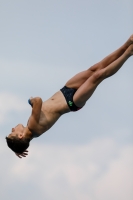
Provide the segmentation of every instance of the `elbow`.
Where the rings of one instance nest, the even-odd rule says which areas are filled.
[[[37,104],[35,103],[39,104],[37,103],[42,104],[42,99],[40,97],[36,97],[31,99],[30,100],[32,105]]]
[[[43,100],[39,97],[35,97],[35,100],[40,101],[41,101]]]
[[[35,102],[40,103],[42,103],[42,99],[39,97],[35,97]]]

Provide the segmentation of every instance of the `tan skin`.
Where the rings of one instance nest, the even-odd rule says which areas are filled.
[[[105,79],[111,76],[117,72],[122,66],[129,57],[133,55],[133,35],[131,35],[129,39],[118,49],[111,54],[106,57],[98,63],[94,65],[88,69],[84,71],[79,73],[69,80],[65,85],[70,88],[74,88],[77,89],[77,90],[73,97],[74,103],[79,107],[83,107],[88,99],[89,99],[99,84]],[[63,95],[61,91],[56,92],[52,97],[47,100],[43,102],[41,98],[39,97],[32,98],[30,99],[32,106],[32,111],[31,116],[30,116],[26,127],[25,127],[21,124],[18,125],[14,128],[12,128],[12,133],[7,137],[11,137],[15,135],[20,138],[20,140],[25,137],[31,140],[36,136],[36,137],[41,135],[53,126],[56,121],[64,114],[70,112],[70,110]],[[27,150],[20,154],[15,154],[20,158],[25,157],[29,154]]]

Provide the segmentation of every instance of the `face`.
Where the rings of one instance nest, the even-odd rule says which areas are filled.
[[[16,127],[12,128],[11,133],[11,135],[10,133],[8,137],[11,137],[14,136],[12,137],[16,136],[20,138],[20,139],[23,138],[24,134],[24,128],[25,128],[22,124],[18,124]]]

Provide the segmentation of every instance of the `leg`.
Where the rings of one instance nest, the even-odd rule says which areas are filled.
[[[116,73],[122,66],[127,59],[132,55],[133,55],[133,44],[131,44],[125,52],[116,60],[110,64],[108,66],[97,71],[90,77],[85,81],[85,83],[81,85],[81,86],[76,92],[73,98],[73,99],[75,103],[78,107],[82,107],[91,96],[95,90],[96,88],[104,79],[109,77]]]
[[[123,45],[118,49],[111,54],[106,57],[98,63],[94,65],[88,69],[84,71],[79,73],[70,79],[66,84],[67,87],[74,88],[78,89],[85,81],[97,71],[98,71],[106,67],[113,62],[119,58],[133,42],[133,35],[131,35],[129,39],[128,39],[124,45]]]

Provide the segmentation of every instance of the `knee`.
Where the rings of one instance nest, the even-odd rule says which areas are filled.
[[[93,74],[93,82],[95,83],[99,83],[106,78],[106,74],[104,69],[97,71]]]
[[[98,62],[100,63],[97,63],[89,68],[88,70],[92,71],[93,73],[98,71],[102,69],[103,69],[103,65],[102,62]]]

